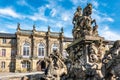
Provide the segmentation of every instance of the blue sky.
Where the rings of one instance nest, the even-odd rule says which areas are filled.
[[[48,27],[48,24],[51,28],[51,31],[58,32],[60,32],[61,27],[65,28],[64,29],[64,35],[68,37],[72,37],[72,32],[71,34],[73,27],[72,20],[74,12],[76,11],[77,6],[81,6],[83,9],[87,4],[88,3],[92,3],[93,7],[92,19],[96,19],[96,20],[99,27],[98,32],[99,30],[99,35],[105,37],[105,39],[110,40],[115,40],[120,39],[120,26],[119,28],[120,20],[119,18],[120,14],[120,8],[119,10],[120,4],[120,0],[0,0],[0,32],[15,33],[16,31],[18,21],[21,25],[21,28],[24,29],[32,30],[34,24],[36,25],[36,29],[39,30],[46,31]]]

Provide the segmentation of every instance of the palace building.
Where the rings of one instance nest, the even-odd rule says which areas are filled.
[[[40,71],[45,69],[46,65],[44,59],[47,56],[51,53],[52,53],[54,49],[57,49],[65,58],[67,54],[66,50],[67,46],[74,40],[72,38],[66,37],[64,35],[63,28],[61,28],[61,32],[51,32],[49,26],[48,29],[45,33],[45,31],[39,31],[35,29],[35,25],[33,25],[33,29],[31,30],[25,30],[20,28],[20,24],[17,25],[17,30],[15,34],[7,33],[0,33],[0,72],[25,72]],[[112,46],[114,42],[112,41],[106,41],[108,45],[108,49]]]
[[[73,41],[72,38],[64,37],[63,27],[62,29],[61,27],[61,32],[52,32],[50,31],[50,27],[48,27],[48,31],[44,32],[45,31],[38,31],[35,29],[35,25],[33,25],[33,29],[31,30],[24,30],[20,28],[20,24],[17,25],[17,30],[15,34],[7,33],[0,33],[0,72],[27,72],[44,70],[46,66],[45,62],[44,61],[44,57],[49,55],[49,54],[53,52],[54,49],[56,49],[61,53],[62,53],[64,57],[66,54],[65,48],[66,48],[68,44],[69,44]]]

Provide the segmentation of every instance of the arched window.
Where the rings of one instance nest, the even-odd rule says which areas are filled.
[[[38,56],[40,57],[44,57],[45,55],[45,45],[42,43],[40,43],[38,47]]]
[[[23,57],[29,57],[30,55],[30,44],[26,42],[25,43],[23,46]]]
[[[55,52],[53,51],[58,49],[58,44],[54,43],[52,46],[52,52]]]

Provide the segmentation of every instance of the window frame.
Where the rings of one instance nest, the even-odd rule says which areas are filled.
[[[6,49],[2,49],[1,55],[2,57],[6,57]]]
[[[59,47],[57,43],[53,43],[52,46],[51,51],[54,52],[54,50],[58,50],[59,52]]]
[[[23,45],[22,50],[22,56],[26,58],[30,57],[31,47],[30,49],[30,44],[27,42],[26,41]]]
[[[30,68],[31,64],[29,61],[23,61],[21,65],[22,68],[27,68],[25,69]]]
[[[43,43],[39,43],[38,46],[38,51],[37,49],[38,55],[38,57],[43,58],[45,57],[45,44]]]
[[[1,68],[4,69],[5,69],[5,61],[2,61],[1,64]]]
[[[7,42],[6,38],[3,38],[2,43],[4,44],[8,43]]]

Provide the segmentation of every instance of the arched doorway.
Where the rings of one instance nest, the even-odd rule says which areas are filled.
[[[43,61],[42,60],[40,66],[41,64],[41,70],[45,70],[46,66],[45,62]]]
[[[37,63],[37,71],[44,71],[46,67],[46,64],[44,60],[41,61],[40,59]]]

